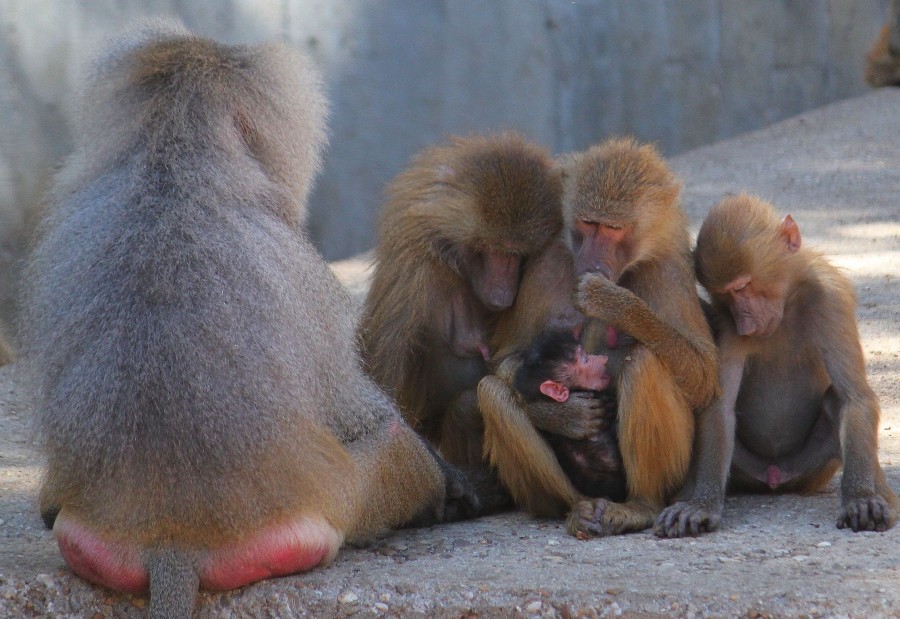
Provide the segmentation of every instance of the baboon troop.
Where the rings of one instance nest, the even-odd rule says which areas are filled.
[[[900,505],[877,459],[878,399],[867,382],[851,283],[820,254],[801,245],[799,224],[756,196],[734,195],[712,207],[693,246],[680,201],[681,182],[653,146],[630,139],[609,139],[581,152],[557,155],[513,132],[450,138],[417,154],[385,189],[370,289],[358,318],[348,295],[309,240],[304,225],[307,202],[325,149],[327,105],[320,76],[307,57],[283,44],[234,47],[196,36],[176,22],[154,19],[115,39],[90,67],[75,118],[75,150],[58,173],[26,273],[19,360],[36,398],[36,421],[47,466],[39,498],[41,515],[73,573],[113,590],[150,595],[152,617],[190,617],[198,589],[223,590],[328,564],[345,542],[364,540],[389,528],[430,525],[519,507],[538,517],[564,518],[568,533],[583,539],[650,529],[659,537],[695,536],[720,526],[727,491],[814,493],[843,466],[838,528],[881,532],[895,525]],[[0,330],[0,366],[13,358]]]

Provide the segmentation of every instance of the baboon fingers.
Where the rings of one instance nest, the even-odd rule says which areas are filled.
[[[445,502],[442,519],[445,523],[477,517],[482,511],[482,504],[475,487],[463,473],[454,467],[449,467],[445,471],[446,479]]]
[[[662,512],[655,523],[653,531],[656,536],[663,538],[681,537],[683,535],[679,535],[680,525],[683,521],[685,514],[683,509],[687,505],[684,503],[676,503]]]
[[[654,526],[654,534],[658,537],[664,538],[683,537],[696,537],[705,532],[711,532],[718,528],[721,518],[721,511],[709,508],[705,506],[688,502],[678,502],[668,508],[661,513]]]
[[[569,533],[580,539],[618,535],[628,532],[640,531],[653,525],[657,515],[656,509],[639,501],[629,501],[625,503],[616,503],[604,498],[598,498],[579,502],[572,510],[567,518],[566,528]]]
[[[848,528],[855,532],[864,531],[884,531],[893,526],[896,516],[892,514],[890,506],[884,498],[878,495],[868,495],[870,496],[859,497],[846,502],[836,523],[837,528],[841,529]]]
[[[575,505],[567,517],[566,528],[568,533],[582,540],[608,535],[602,522],[602,517],[610,502],[606,499],[596,499],[592,501],[582,501]]]

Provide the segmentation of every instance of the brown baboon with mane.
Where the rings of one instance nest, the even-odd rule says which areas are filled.
[[[454,138],[448,144],[424,149],[390,185],[380,221],[372,281],[363,312],[360,331],[367,367],[376,382],[396,397],[406,419],[452,463],[476,469],[482,469],[482,427],[474,390],[486,372],[492,353],[490,343],[497,316],[515,302],[523,269],[558,233],[562,225],[560,205],[561,185],[548,153],[515,134],[508,134]]]

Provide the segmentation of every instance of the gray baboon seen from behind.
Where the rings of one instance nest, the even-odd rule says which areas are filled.
[[[151,589],[151,616],[189,615],[197,586],[225,590],[273,575],[297,572],[330,560],[344,540],[366,536],[384,527],[443,518],[456,507],[468,508],[469,495],[457,472],[443,463],[403,421],[393,403],[360,370],[349,298],[303,232],[304,209],[325,142],[326,106],[319,77],[304,56],[282,45],[226,46],[194,36],[177,23],[156,20],[119,39],[94,64],[87,79],[76,122],[76,149],[57,178],[50,212],[28,270],[22,352],[37,392],[37,419],[48,464],[40,501],[43,520],[54,529],[63,557],[78,575],[116,590],[138,593]]]

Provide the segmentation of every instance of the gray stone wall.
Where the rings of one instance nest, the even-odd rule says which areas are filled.
[[[308,50],[324,68],[332,101],[331,142],[324,171],[311,202],[310,230],[326,257],[334,260],[371,247],[381,189],[415,151],[450,134],[517,129],[557,152],[581,149],[610,135],[627,133],[657,143],[665,154],[673,154],[770,123],[824,103],[863,92],[863,57],[886,16],[886,0],[318,0],[0,0],[0,318],[11,319],[21,260],[52,168],[69,147],[65,107],[75,84],[79,62],[107,35],[139,16],[165,14],[181,17],[191,29],[230,42],[251,42],[280,37]]]

